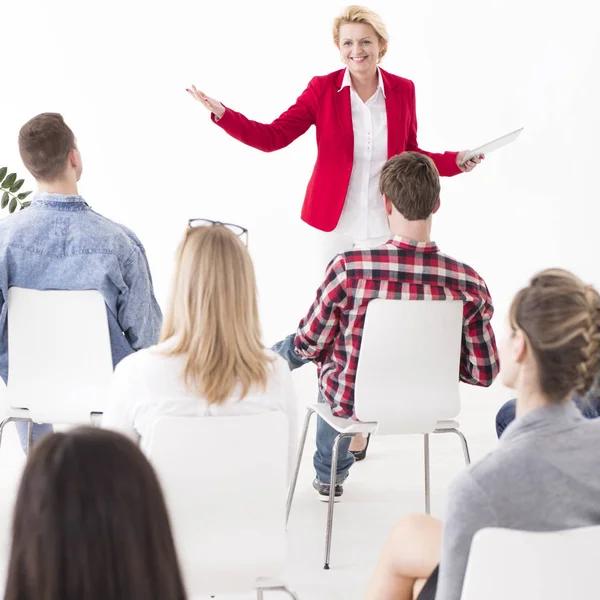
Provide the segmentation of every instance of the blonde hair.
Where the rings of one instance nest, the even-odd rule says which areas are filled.
[[[377,36],[380,45],[379,60],[383,58],[387,51],[389,38],[385,24],[379,15],[373,11],[364,7],[356,5],[352,5],[345,8],[339,16],[334,20],[333,27],[333,35],[334,43],[339,47],[340,31],[340,27],[345,24],[350,24],[357,23],[369,25],[373,28]]]
[[[239,384],[242,400],[253,387],[265,388],[272,359],[268,357],[261,342],[255,275],[251,259],[246,248],[240,239],[225,227],[218,226],[189,228],[178,250],[170,302],[164,323],[161,341],[169,340],[173,342],[165,351],[168,355],[186,355],[183,375],[187,388],[200,396],[204,396],[209,404],[222,404],[230,398]]]
[[[511,326],[524,332],[536,359],[540,388],[552,402],[559,403],[567,399],[573,391],[584,394],[589,390],[600,370],[600,296],[592,286],[586,285],[576,276],[562,269],[547,269],[533,277],[528,287],[519,291],[512,303],[509,315]]]

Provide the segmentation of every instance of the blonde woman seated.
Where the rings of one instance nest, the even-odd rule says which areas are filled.
[[[246,238],[247,230],[237,226],[196,219],[191,221],[178,251],[171,296],[159,344],[131,355],[122,361],[115,370],[109,406],[103,418],[103,427],[116,430],[140,441],[142,449],[146,449],[149,433],[155,420],[163,415],[198,417],[248,415],[269,411],[282,411],[287,415],[289,423],[289,447],[290,465],[296,450],[297,427],[297,410],[289,368],[286,361],[262,345],[255,276],[251,259],[242,238]]]
[[[541,272],[515,297],[510,310],[510,333],[500,348],[503,384],[517,390],[517,418],[506,430],[494,451],[460,475],[451,487],[445,525],[428,516],[409,516],[399,523],[384,549],[366,595],[367,600],[408,600],[418,596],[418,600],[460,600],[472,538],[478,530],[488,527],[535,531],[552,531],[600,524],[600,420],[585,419],[570,398],[572,393],[588,391],[600,367],[600,298],[597,292],[566,271],[555,269]]]

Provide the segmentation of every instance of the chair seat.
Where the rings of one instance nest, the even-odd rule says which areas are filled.
[[[310,406],[310,408],[328,424],[338,432],[347,434],[352,433],[370,434],[375,432],[378,426],[378,422],[362,422],[347,418],[337,417],[333,415],[330,405],[325,403],[319,403]]]
[[[378,422],[362,422],[347,418],[337,417],[332,414],[331,405],[324,403],[319,403],[309,406],[312,410],[333,428],[340,433],[351,433],[372,434],[377,430]],[[442,431],[456,429],[460,428],[457,420],[441,420],[436,422],[434,431]]]
[[[30,419],[31,417],[29,409],[7,407],[4,413],[4,418],[25,419]]]
[[[459,427],[459,422],[455,420],[442,420],[437,422],[435,427],[435,431],[445,430],[458,429]]]

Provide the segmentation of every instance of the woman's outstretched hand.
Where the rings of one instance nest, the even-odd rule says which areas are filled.
[[[470,151],[466,150],[458,153],[456,158],[456,162],[459,168],[464,172],[469,172],[473,170],[486,156],[482,154],[474,157],[467,161],[466,161],[464,165],[461,164],[464,159]]]
[[[214,99],[209,97],[202,92],[196,89],[196,88],[193,84],[192,87],[186,90],[193,98],[199,102],[215,115],[216,118],[218,119],[223,116],[225,111],[225,107],[221,103]]]

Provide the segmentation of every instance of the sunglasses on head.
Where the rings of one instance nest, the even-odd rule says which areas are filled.
[[[237,236],[241,238],[244,244],[248,247],[248,229],[235,224],[211,220],[209,219],[195,218],[188,220],[188,225],[190,228],[207,227],[211,227],[216,226],[225,227]]]

